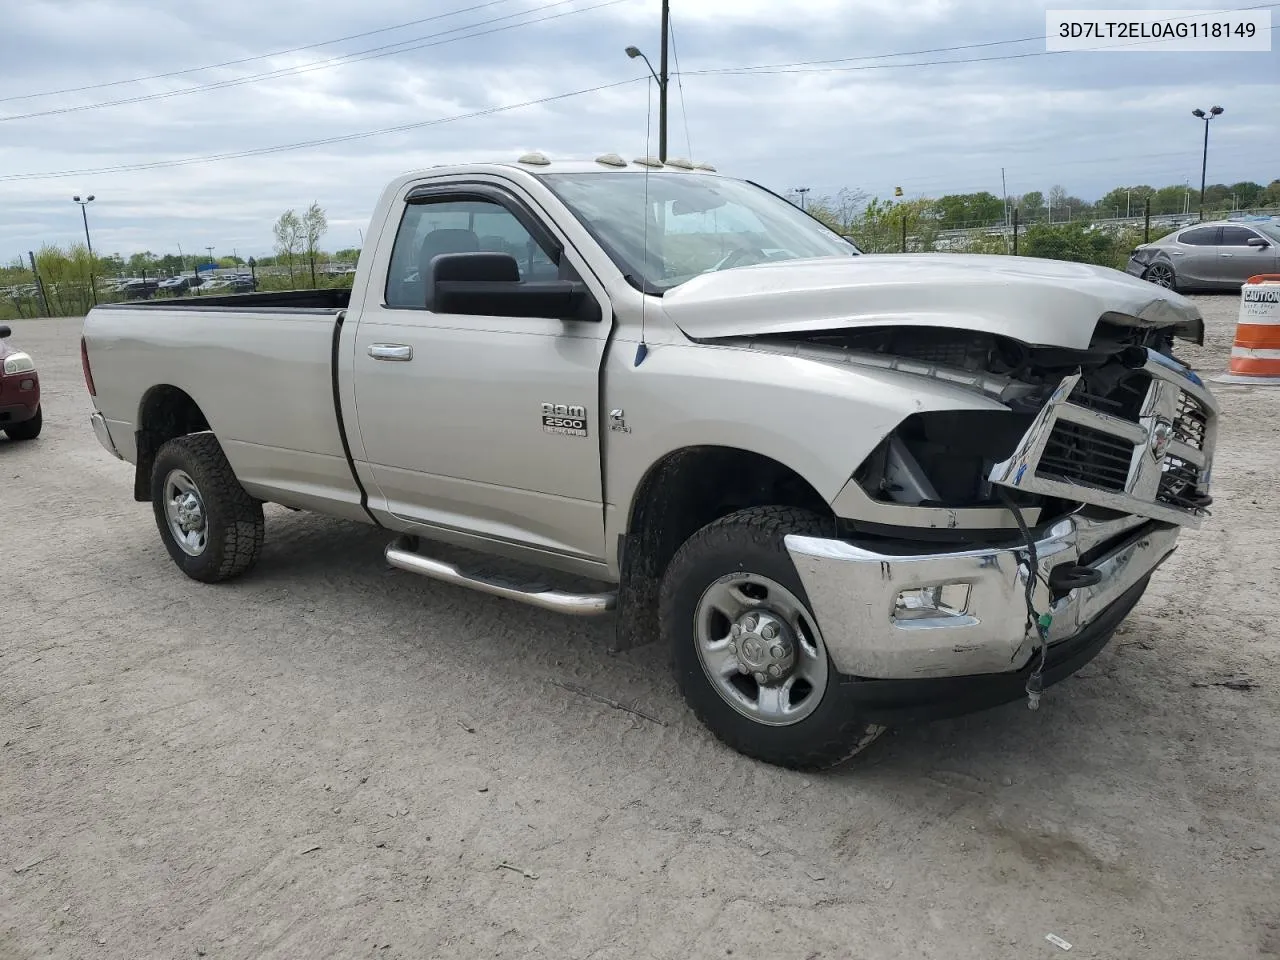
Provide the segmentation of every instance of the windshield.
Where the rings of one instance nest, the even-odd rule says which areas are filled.
[[[542,174],[543,180],[585,226],[634,285],[658,295],[704,272],[773,261],[859,255],[854,246],[785,200],[751,184],[726,178],[665,172],[643,175],[628,173]]]
[[[1280,243],[1280,224],[1270,223],[1266,224],[1251,224],[1259,231],[1274,242]]]

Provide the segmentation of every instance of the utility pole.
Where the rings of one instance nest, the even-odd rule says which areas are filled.
[[[668,129],[668,85],[669,81],[668,58],[670,39],[669,12],[669,0],[662,0],[661,13],[661,35],[659,71],[655,71],[647,56],[637,47],[633,45],[625,48],[625,52],[630,59],[640,58],[644,60],[659,89],[659,160],[665,164],[667,157]]]
[[[1006,253],[1009,253],[1009,204],[1006,179],[1005,174],[1005,167],[1001,168],[1004,215],[1004,232],[1006,244]]]
[[[44,313],[46,317],[51,316],[47,297],[43,283],[37,269],[35,257],[33,251],[29,251],[28,256],[37,291],[38,297]]]
[[[93,266],[93,253],[87,221],[87,205],[95,199],[95,195],[89,195],[83,200],[77,195],[72,198],[81,208],[86,240],[89,264],[89,282],[91,297],[94,305],[97,306],[96,287]]]
[[[669,0],[662,0],[661,11],[661,31],[659,91],[659,160],[665,164],[667,158],[668,128],[668,87],[669,83],[668,58],[670,36],[669,13]]]
[[[1199,220],[1204,221],[1204,204],[1206,184],[1207,158],[1207,150],[1210,121],[1225,112],[1222,106],[1213,106],[1207,113],[1199,108],[1192,111],[1192,115],[1204,122],[1204,134],[1202,160],[1202,174],[1200,198]]]

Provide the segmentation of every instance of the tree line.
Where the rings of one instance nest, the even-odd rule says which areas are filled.
[[[896,203],[867,197],[865,192],[847,188],[833,195],[810,200],[805,209],[842,233],[851,233],[877,218],[886,203],[900,209],[905,203],[918,205],[911,213],[937,231],[1004,223],[1007,212],[1017,207],[1021,223],[1053,223],[1143,215],[1145,202],[1150,198],[1153,217],[1199,213],[1199,190],[1182,183],[1156,188],[1145,184],[1115,187],[1092,203],[1070,194],[1060,185],[1054,185],[1046,194],[1038,190],[1008,197],[1008,201],[988,191],[944,196]],[[1267,186],[1251,181],[1206,186],[1204,210],[1222,212],[1255,208],[1280,208],[1280,179],[1272,180]]]

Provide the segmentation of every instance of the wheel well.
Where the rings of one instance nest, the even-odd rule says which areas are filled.
[[[168,384],[153,386],[144,396],[140,405],[136,431],[137,452],[134,491],[135,500],[145,502],[151,500],[150,477],[156,453],[164,443],[177,437],[210,429],[209,423],[196,402],[182,389]]]
[[[620,607],[623,613],[618,619],[618,646],[623,649],[657,639],[657,589],[670,561],[681,545],[697,530],[722,517],[748,507],[771,505],[800,507],[835,520],[830,506],[809,482],[791,468],[767,456],[736,448],[713,446],[688,447],[667,455],[649,470],[636,491],[620,546]]]

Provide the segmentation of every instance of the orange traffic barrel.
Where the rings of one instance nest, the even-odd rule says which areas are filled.
[[[1242,288],[1239,316],[1227,374],[1213,379],[1226,383],[1280,384],[1280,274],[1264,274],[1249,278]]]

